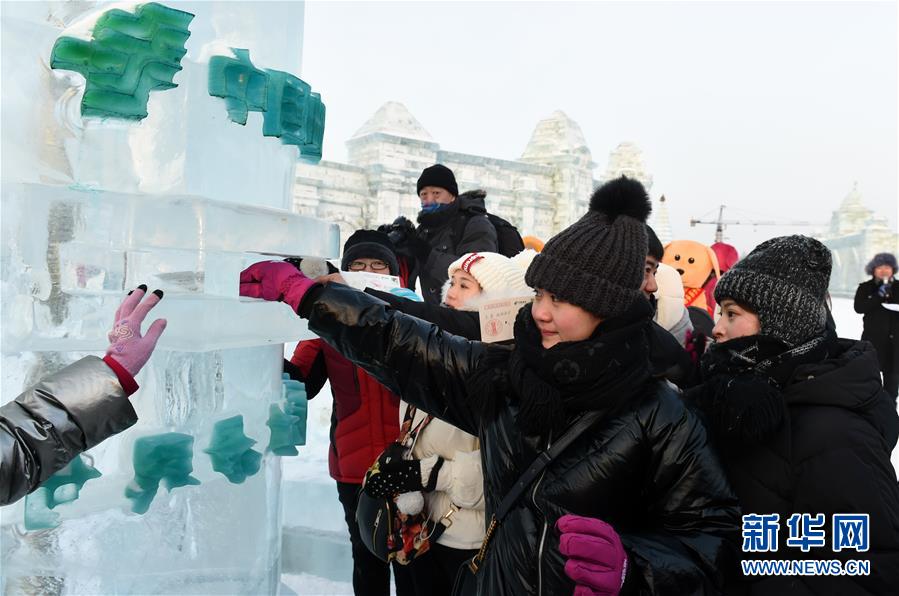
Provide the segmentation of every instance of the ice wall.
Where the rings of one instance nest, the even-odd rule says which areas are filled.
[[[172,88],[151,85],[144,118],[82,116],[86,79],[75,71],[50,68],[54,44],[62,37],[90,42],[96,23],[113,8],[136,14],[134,3],[36,2],[4,4],[2,14],[2,251],[0,255],[0,350],[2,354],[2,401],[9,401],[34,380],[89,353],[102,354],[113,314],[125,291],[142,282],[167,293],[150,318],[166,317],[170,323],[150,362],[137,379],[142,388],[130,398],[140,418],[136,426],[92,449],[70,472],[86,480],[78,492],[70,482],[0,510],[0,589],[5,593],[276,593],[280,581],[281,459],[268,450],[273,406],[286,417],[295,412],[285,403],[281,377],[282,342],[306,338],[308,331],[286,306],[238,298],[238,272],[248,263],[275,255],[337,256],[337,226],[288,213],[297,147],[263,135],[263,114],[251,111],[244,127],[232,121],[224,99],[209,94],[209,60],[216,56],[233,56],[231,48],[248,49],[255,65],[300,76],[304,6],[299,2],[167,2],[163,6],[192,15]]]

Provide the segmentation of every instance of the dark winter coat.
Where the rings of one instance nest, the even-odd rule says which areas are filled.
[[[777,553],[744,553],[745,559],[866,559],[871,561],[871,576],[852,577],[804,577],[772,576],[746,579],[736,568],[727,594],[761,596],[775,594],[818,595],[895,594],[899,585],[899,485],[889,456],[899,437],[899,420],[892,400],[882,391],[875,354],[869,343],[838,339],[833,357],[800,365],[789,371],[781,390],[786,408],[778,428],[758,443],[722,449],[721,454],[744,514],[779,513],[781,528]],[[870,515],[870,551],[831,551],[833,513],[866,513]],[[825,514],[826,546],[803,553],[799,548],[786,548],[786,520],[794,513]]]
[[[572,594],[575,584],[566,576],[555,523],[562,514],[571,513],[604,519],[616,528],[629,555],[630,567],[624,593],[685,595],[716,593],[714,584],[729,552],[728,538],[736,538],[739,512],[716,455],[709,446],[704,428],[669,386],[650,379],[640,399],[621,413],[604,417],[557,458],[519,500],[495,534],[479,574],[480,595]],[[311,290],[299,309],[311,329],[408,401],[480,438],[488,517],[551,437],[526,436],[516,421],[517,405],[508,400],[494,418],[483,418],[468,399],[466,381],[484,359],[488,346],[442,332],[437,326],[398,312],[372,297],[337,284]]]
[[[88,356],[53,374],[47,376],[0,409],[0,451],[2,455],[0,466],[0,506],[12,503],[38,487],[52,475],[64,467],[80,453],[93,447],[109,437],[126,429],[136,423],[137,416],[116,373],[99,358]]]
[[[873,344],[877,352],[881,370],[886,371],[899,371],[899,312],[891,311],[883,307],[883,303],[899,304],[899,280],[892,280],[889,298],[885,299],[879,295],[877,283],[872,279],[859,284],[855,295],[854,306],[856,312],[864,315],[862,339],[869,341]]]
[[[426,261],[418,264],[418,277],[424,300],[431,304],[440,304],[443,284],[448,278],[447,272],[450,265],[464,254],[472,252],[497,252],[497,238],[496,229],[486,216],[486,207],[483,193],[462,193],[454,202],[434,213],[419,215],[417,233],[431,248]],[[466,222],[463,228],[459,223],[460,218]],[[456,233],[461,228],[461,235]]]
[[[312,399],[319,392],[325,381],[329,380],[334,401],[330,430],[329,471],[332,478],[341,483],[361,484],[366,471],[390,443],[396,440],[399,434],[399,398],[362,369],[356,366],[320,339],[299,342],[290,363],[296,368],[284,367],[293,379],[306,382],[307,396]]]

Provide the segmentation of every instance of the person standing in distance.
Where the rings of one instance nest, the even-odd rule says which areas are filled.
[[[874,345],[883,377],[883,387],[895,402],[899,391],[899,311],[890,310],[883,305],[899,305],[899,282],[895,278],[897,270],[897,261],[894,255],[887,253],[878,253],[866,266],[866,273],[872,277],[858,286],[854,301],[855,312],[863,315],[863,331],[861,339],[869,341]]]
[[[460,195],[454,173],[444,165],[438,164],[424,169],[417,182],[417,193],[421,202],[421,210],[418,216],[419,225],[414,234],[409,234],[406,239],[409,249],[415,260],[421,292],[426,303],[440,304],[442,295],[442,288],[447,279],[447,270],[461,255],[474,252],[496,252],[498,247],[496,229],[486,216],[485,193],[476,191]]]

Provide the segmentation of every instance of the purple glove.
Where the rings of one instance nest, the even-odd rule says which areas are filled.
[[[610,524],[598,519],[568,514],[560,517],[555,526],[560,532],[560,552],[568,558],[564,568],[566,574],[577,584],[574,592],[574,596],[616,596],[623,586],[627,570],[627,556],[619,537]]]
[[[108,336],[111,345],[107,349],[107,356],[122,366],[133,378],[147,362],[167,324],[166,319],[157,319],[150,326],[145,336],[141,336],[141,325],[148,312],[163,298],[162,290],[156,290],[146,297],[147,286],[141,285],[127,296],[116,311],[114,325]]]
[[[292,265],[283,261],[268,261],[253,264],[240,273],[240,296],[259,298],[269,301],[281,301],[291,306],[296,313],[305,294],[316,282],[303,274]]]

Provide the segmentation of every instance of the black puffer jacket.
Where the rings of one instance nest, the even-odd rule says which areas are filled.
[[[871,575],[852,577],[745,577],[736,568],[727,594],[760,596],[773,594],[860,595],[896,594],[899,589],[899,486],[889,456],[899,437],[899,418],[893,403],[881,389],[876,356],[870,344],[864,341],[838,340],[828,359],[799,365],[777,380],[783,383],[782,398],[786,406],[781,424],[761,442],[728,447],[721,452],[730,479],[745,514],[779,513],[781,529],[777,553],[745,553],[745,559],[870,559]],[[833,513],[867,513],[870,517],[870,551],[831,551]],[[794,513],[825,514],[826,546],[803,553],[799,548],[786,548],[787,529],[786,520]]]
[[[616,528],[629,555],[630,567],[624,593],[685,595],[717,593],[718,574],[730,552],[728,539],[736,537],[739,513],[716,455],[709,447],[704,427],[663,382],[651,381],[643,398],[620,414],[605,417],[569,447],[515,505],[495,535],[479,575],[480,595],[572,594],[575,585],[566,577],[555,522],[566,512],[604,519]],[[525,436],[516,421],[516,408],[510,400],[494,418],[483,419],[468,402],[466,380],[484,359],[487,345],[446,334],[436,326],[398,312],[373,297],[337,284],[311,290],[300,309],[313,331],[405,399],[481,439],[488,517],[524,470],[547,444],[547,437]]]
[[[497,237],[496,230],[487,217],[484,191],[472,191],[461,194],[454,202],[435,213],[419,213],[417,234],[430,245],[431,249],[426,261],[418,264],[418,274],[424,300],[431,304],[440,304],[443,284],[448,279],[447,272],[450,265],[464,254],[472,252],[497,252]],[[460,219],[465,220],[464,229],[460,224]],[[463,230],[457,237],[457,229]]]

